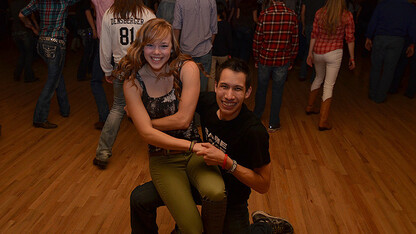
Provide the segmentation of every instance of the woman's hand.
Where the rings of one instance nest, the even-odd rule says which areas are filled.
[[[313,67],[313,55],[311,54],[309,54],[307,58],[307,63],[309,66]]]

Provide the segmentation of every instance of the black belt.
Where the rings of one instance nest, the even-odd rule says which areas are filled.
[[[157,151],[153,152],[149,152],[149,156],[165,156],[170,155],[187,154],[191,152],[180,150],[173,150],[164,149]]]
[[[65,44],[66,44],[64,40],[59,39],[50,37],[45,37],[41,36],[40,38],[39,36],[39,40],[48,41],[50,41],[61,44],[61,45],[65,46]]]

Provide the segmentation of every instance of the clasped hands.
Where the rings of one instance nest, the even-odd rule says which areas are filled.
[[[206,164],[209,165],[214,165],[214,166],[218,165],[222,165],[224,161],[225,153],[211,144],[212,143],[196,143],[194,147],[193,146],[193,151],[199,156],[203,157]]]

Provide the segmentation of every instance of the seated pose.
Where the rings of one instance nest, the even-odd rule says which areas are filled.
[[[153,19],[146,22],[138,32],[135,40],[115,71],[115,76],[123,77],[126,81],[123,86],[128,112],[142,139],[148,143],[150,173],[155,186],[163,201],[167,206],[182,233],[222,233],[223,219],[225,213],[226,199],[224,184],[218,168],[214,166],[207,166],[202,158],[192,153],[202,149],[202,144],[194,144],[200,139],[196,126],[192,121],[197,102],[200,87],[198,66],[192,61],[190,56],[181,53],[170,24],[162,19]],[[191,184],[196,188],[203,199],[202,210],[202,221],[191,193]]]
[[[248,66],[241,60],[231,59],[221,64],[216,76],[215,93],[201,93],[198,103],[197,111],[201,117],[201,123],[204,139],[207,143],[202,143],[202,150],[198,149],[198,154],[200,158],[205,160],[205,164],[220,166],[227,193],[227,206],[223,232],[228,234],[255,233],[293,233],[293,228],[287,221],[269,215],[261,211],[254,212],[252,216],[254,224],[250,226],[247,199],[248,201],[252,188],[260,193],[265,193],[269,190],[271,169],[269,150],[269,136],[265,128],[260,121],[243,103],[245,99],[249,97],[252,89]],[[148,233],[155,234],[159,232],[156,222],[156,208],[164,205],[163,195],[157,189],[157,181],[152,181],[136,187],[131,194],[130,201],[132,233]]]

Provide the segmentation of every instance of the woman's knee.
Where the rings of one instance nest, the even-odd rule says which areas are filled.
[[[225,187],[223,186],[211,186],[208,188],[203,189],[203,191],[200,191],[201,195],[202,198],[209,201],[222,201],[227,198],[226,197]]]

